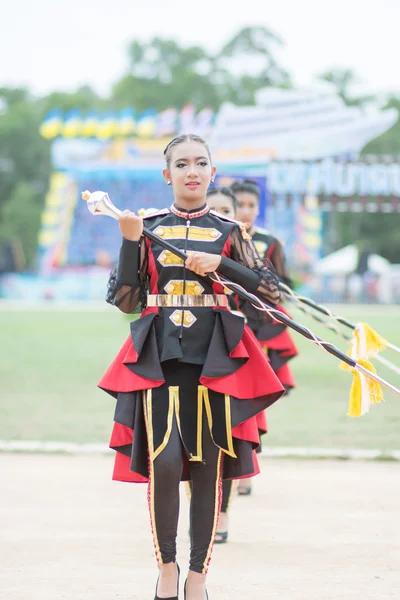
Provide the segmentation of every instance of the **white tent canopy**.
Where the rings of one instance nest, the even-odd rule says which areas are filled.
[[[357,268],[359,257],[359,251],[355,245],[349,245],[325,257],[316,263],[314,269],[314,273],[320,275],[346,275],[354,272]],[[391,269],[391,265],[388,260],[378,255],[373,254],[368,257],[368,269],[372,272],[379,274],[387,272]]]

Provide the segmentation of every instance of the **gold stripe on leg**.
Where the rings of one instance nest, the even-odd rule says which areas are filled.
[[[231,415],[230,396],[225,393],[225,423],[228,449],[222,448],[225,453],[234,458],[238,458],[237,457],[234,451],[231,420]],[[214,439],[212,429],[213,425],[213,421],[210,401],[209,396],[209,390],[204,386],[199,386],[199,389],[202,388],[205,409],[206,413],[211,437],[214,443],[217,445]]]
[[[218,521],[221,502],[222,496],[222,486],[221,475],[222,459],[223,457],[221,448],[218,453],[216,476],[215,489],[214,514],[213,524],[210,543],[208,549],[205,560],[203,564],[202,574],[206,574],[207,572],[210,561],[215,538]]]
[[[169,388],[169,392],[174,408],[177,424],[177,425],[181,440],[182,440],[181,424],[180,419],[180,409],[179,390],[179,386],[170,386]]]
[[[169,396],[168,400],[169,406],[168,405],[167,425],[167,429],[164,436],[163,440],[159,447],[155,451],[154,449],[153,460],[159,455],[166,446],[170,438],[172,429],[173,422],[174,408],[174,391],[172,386],[168,388],[169,392]]]
[[[237,457],[234,451],[233,440],[232,435],[231,412],[230,396],[227,394],[225,394],[225,410],[226,430],[228,449],[227,454],[234,458],[238,458]]]
[[[212,431],[213,421],[211,408],[209,396],[209,391],[207,387],[203,386],[199,386],[199,390],[201,389],[204,401],[205,409],[209,428],[211,437],[212,437]]]
[[[152,419],[152,389],[143,390],[143,398],[145,422],[148,442],[149,456],[149,473],[148,496],[148,502],[150,517],[150,521],[157,563],[163,564],[157,533],[155,517],[154,496],[154,443]]]
[[[203,386],[198,386],[197,401],[197,425],[196,448],[196,455],[191,454],[189,460],[190,461],[202,461],[202,432],[203,410],[203,392],[202,390]]]

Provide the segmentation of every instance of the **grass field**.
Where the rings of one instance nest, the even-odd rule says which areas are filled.
[[[4,307],[0,312],[0,329],[1,333],[0,364],[1,395],[0,408],[0,440],[40,440],[86,442],[108,442],[115,401],[95,387],[129,333],[128,319],[116,309],[90,311],[72,310],[10,310]],[[306,446],[323,448],[373,448],[388,450],[400,448],[400,398],[386,390],[384,404],[373,407],[369,414],[359,419],[352,419],[346,416],[351,375],[338,369],[338,361],[294,333],[301,355],[292,363],[298,386],[294,392],[271,407],[268,412],[270,430],[266,444],[273,446]],[[400,345],[399,307],[340,307],[340,313],[354,321],[367,321],[394,344]],[[343,350],[347,350],[345,342],[292,309],[294,318],[335,343]],[[400,377],[375,362],[380,374],[399,387]],[[383,355],[400,366],[400,356],[386,350]]]

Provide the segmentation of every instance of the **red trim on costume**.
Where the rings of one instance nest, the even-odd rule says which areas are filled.
[[[259,431],[262,434],[267,433],[268,429],[266,416],[265,411],[262,411],[255,416],[257,422],[257,426]],[[277,375],[281,382],[282,382],[278,375]]]
[[[284,389],[272,369],[263,351],[248,327],[245,327],[242,339],[234,352],[246,352],[249,358],[245,364],[234,373],[217,378],[200,377],[200,383],[215,391],[233,396],[240,399],[256,398],[276,393],[282,392]],[[262,377],[257,376],[262,372]]]
[[[110,392],[129,392],[158,387],[164,383],[164,380],[154,380],[145,378],[133,373],[124,363],[135,363],[137,360],[137,353],[132,344],[131,336],[129,336],[125,342],[114,360],[100,381],[98,387]]]
[[[238,480],[242,479],[245,479],[256,476],[256,475],[260,474],[260,469],[258,461],[257,453],[253,450],[252,456],[253,460],[253,471],[251,474],[247,474],[240,477],[234,478]]]
[[[146,239],[147,248],[148,256],[148,273],[150,276],[150,294],[158,294],[158,274],[155,260],[150,241],[147,237]]]
[[[114,422],[109,445],[110,448],[125,446],[131,444],[133,440],[133,433],[132,429],[127,426],[121,424],[117,422]]]
[[[129,457],[119,452],[115,452],[115,457],[113,473],[112,479],[118,481],[132,483],[146,483],[149,481],[144,477],[137,473],[130,471],[130,465],[131,461]]]
[[[284,331],[277,335],[266,340],[259,340],[259,342],[263,348],[269,348],[275,350],[281,351],[282,356],[289,357],[293,357],[298,355],[298,350],[288,330],[286,328]],[[285,308],[280,304],[278,304],[277,309],[282,312],[290,318],[292,318]],[[272,321],[278,325],[281,325],[277,320]]]
[[[264,341],[260,341],[261,346],[266,349],[271,349],[279,351],[282,356],[287,357],[294,357],[298,355],[298,351],[290,335],[286,329],[278,335],[274,337]]]
[[[277,370],[276,374],[279,379],[283,385],[287,388],[294,388],[295,386],[295,382],[294,377],[288,364],[285,364]]]
[[[230,354],[231,359],[232,358],[249,358],[249,354],[247,350],[245,345],[241,339],[237,345]]]
[[[271,258],[270,258],[274,249],[276,245],[276,242],[273,242],[267,249],[267,251],[264,258],[264,261],[269,260],[271,260]],[[275,269],[275,264],[274,267]]]
[[[231,249],[231,244],[230,235],[228,235],[221,252],[221,256],[225,256],[228,258],[230,257]],[[224,287],[219,283],[213,281],[212,286],[213,294],[224,294],[226,293]]]
[[[257,420],[255,416],[242,423],[232,428],[232,435],[237,439],[248,441],[256,445],[260,443],[259,433],[257,424]]]
[[[222,256],[226,256],[228,258],[230,257],[231,249],[231,245],[230,234],[227,238],[227,239],[224,244],[221,254]]]
[[[111,436],[110,442],[109,446],[116,450],[114,465],[113,475],[112,479],[117,481],[137,483],[147,483],[148,479],[137,473],[130,470],[131,460],[128,456],[118,451],[118,447],[128,446],[132,443],[134,434],[130,428],[115,422]],[[232,435],[237,439],[244,440],[259,445],[259,435],[258,414],[232,429]],[[243,477],[254,476],[260,472],[255,451],[253,451],[253,456],[254,472]],[[188,467],[187,460],[184,460],[183,474],[188,476]]]
[[[207,204],[203,209],[202,209],[196,212],[189,212],[181,210],[180,210],[173,205],[171,205],[170,210],[172,213],[179,217],[189,220],[203,216],[209,211],[209,208]]]

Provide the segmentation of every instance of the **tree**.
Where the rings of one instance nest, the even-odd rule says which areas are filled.
[[[211,106],[216,109],[221,101],[215,85],[210,78],[213,68],[213,59],[207,54],[205,50],[197,46],[181,47],[175,41],[155,37],[150,42],[142,44],[136,40],[130,44],[129,51],[130,73],[125,76],[114,85],[112,93],[112,101],[115,108],[121,108],[125,106],[133,106],[139,112],[151,107],[159,111],[173,106],[179,108],[189,103],[199,106]]]
[[[374,100],[375,98],[373,94],[370,94],[358,96],[354,96],[351,92],[351,87],[357,84],[361,83],[361,79],[350,69],[332,69],[319,75],[317,78],[321,81],[327,82],[332,84],[343,101],[348,106],[361,106]]]
[[[44,195],[47,188],[50,170],[49,147],[48,143],[39,136],[39,127],[41,120],[41,113],[37,105],[26,90],[13,89],[7,90],[1,89],[0,96],[5,101],[5,110],[0,116],[0,157],[6,160],[2,168],[0,182],[0,205],[9,199],[15,185],[19,182],[27,181]]]
[[[18,244],[23,250],[25,264],[29,267],[33,264],[36,253],[38,232],[39,232],[41,215],[43,208],[42,198],[30,183],[21,181],[16,184],[10,197],[2,204],[0,212],[0,245],[5,244],[11,246]]]
[[[282,44],[280,38],[264,27],[245,27],[213,56],[198,46],[181,47],[176,41],[155,37],[147,43],[140,43],[137,39],[128,47],[130,72],[115,84],[112,93],[112,101],[115,108],[134,106],[139,112],[152,106],[155,110],[162,110],[172,106],[180,108],[189,103],[199,107],[210,106],[216,110],[224,102],[229,101],[241,105],[255,103],[255,93],[259,88],[272,85],[283,86],[291,85],[289,75],[278,63],[273,52],[273,46]],[[253,73],[249,73],[249,64],[257,66]]]
[[[254,95],[257,90],[264,87],[290,87],[291,83],[289,73],[279,65],[274,53],[274,47],[283,45],[282,39],[267,28],[260,26],[246,27],[239,31],[220,51],[216,57],[217,68],[224,65],[225,71],[235,71],[235,66],[239,73],[236,84],[236,92],[240,103],[252,104],[254,100]]]
[[[50,170],[49,144],[39,136],[39,127],[42,116],[37,102],[23,89],[4,89],[0,89],[0,97],[3,101],[4,109],[0,118],[0,245],[18,247],[22,249],[27,265],[32,264],[35,254],[40,218],[48,185]]]
[[[333,249],[340,248],[349,244],[355,244],[360,248],[369,249],[395,263],[399,263],[400,234],[399,219],[392,213],[336,213],[334,217],[335,221],[336,244]]]
[[[106,110],[109,104],[108,100],[100,99],[93,90],[88,86],[86,85],[81,87],[75,92],[71,93],[63,92],[54,92],[37,101],[38,106],[42,117],[46,115],[51,110],[55,108],[59,109],[65,113],[73,109],[79,109],[83,112],[88,112],[92,110]]]
[[[363,155],[370,154],[382,155],[383,154],[393,154],[400,155],[400,97],[391,96],[389,99],[384,109],[396,108],[399,114],[399,117],[397,121],[392,127],[392,128],[382,134],[367,144],[362,152]]]

